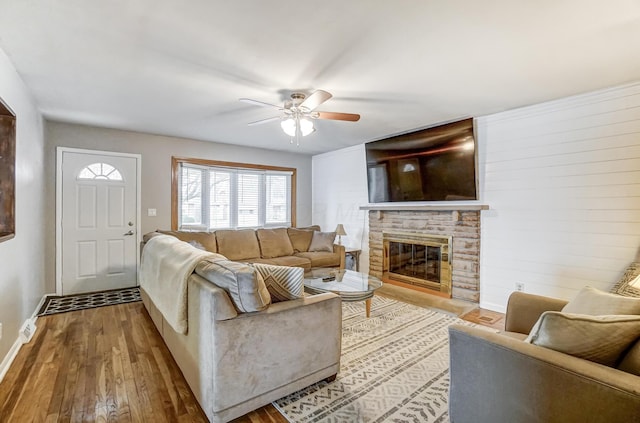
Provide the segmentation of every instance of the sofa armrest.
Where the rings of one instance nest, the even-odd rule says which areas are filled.
[[[301,388],[338,372],[341,352],[342,310],[340,297],[330,292],[296,300],[274,303],[266,310],[253,313],[242,313],[233,319],[215,322],[213,326],[211,375],[213,387],[217,392],[212,406],[214,411],[223,410],[237,403],[239,399],[246,398],[248,388],[256,396],[285,387],[297,381],[302,381],[310,375],[322,375],[302,384]]]
[[[547,311],[561,311],[563,307],[567,304],[567,301],[520,292],[513,292],[508,301],[505,322],[505,331],[528,334],[543,312]]]
[[[333,247],[333,252],[339,254],[340,260],[339,270],[340,269],[344,269],[345,267],[346,260],[345,247],[342,245],[334,244]]]
[[[598,364],[478,328],[459,325],[449,327],[450,345],[450,418],[452,423],[483,422],[553,422],[576,423],[638,422],[640,406],[640,377]]]

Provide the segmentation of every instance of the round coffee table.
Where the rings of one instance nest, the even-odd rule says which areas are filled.
[[[347,302],[360,301],[365,301],[366,309],[366,317],[370,317],[371,299],[374,295],[374,291],[382,286],[383,282],[379,279],[364,273],[343,269],[322,268],[312,270],[304,274],[304,287],[307,292],[314,294],[328,292],[332,292],[340,296],[342,300]]]

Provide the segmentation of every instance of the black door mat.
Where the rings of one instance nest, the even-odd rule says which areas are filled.
[[[42,316],[105,306],[141,301],[140,292],[137,286],[132,288],[128,288],[104,291],[63,296],[53,296],[47,297],[43,305],[39,311],[37,316]]]

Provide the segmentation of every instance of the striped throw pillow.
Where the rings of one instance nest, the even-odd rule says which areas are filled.
[[[267,264],[255,263],[252,265],[262,277],[271,296],[272,302],[286,301],[304,297],[304,269],[297,267],[291,267],[271,265]]]

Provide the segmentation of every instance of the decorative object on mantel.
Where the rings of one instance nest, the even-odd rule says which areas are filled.
[[[282,412],[288,420],[311,423],[330,421],[353,422],[397,421],[448,422],[449,355],[448,326],[454,323],[477,326],[447,314],[378,296],[372,298],[372,311],[369,320],[364,316],[362,302],[342,303],[343,319],[341,367],[336,379],[332,382],[322,381],[274,402],[274,406]]]
[[[347,234],[344,228],[343,224],[338,224],[335,231],[338,236],[338,245],[342,245],[341,242],[341,236],[346,236]]]
[[[629,265],[622,278],[618,281],[614,287],[611,292],[630,297],[640,297],[640,262],[634,262]]]
[[[282,107],[273,104],[246,98],[239,98],[240,101],[258,106],[275,108],[283,113],[281,115],[248,123],[249,126],[257,125],[274,121],[280,120],[281,126],[284,132],[291,137],[291,143],[295,140],[297,145],[299,145],[300,137],[305,137],[316,130],[311,119],[318,119],[337,120],[355,122],[360,119],[360,115],[348,113],[326,112],[315,111],[314,110],[333,96],[329,92],[321,90],[317,90],[307,97],[304,93],[297,92],[291,93],[291,99],[285,101]]]

